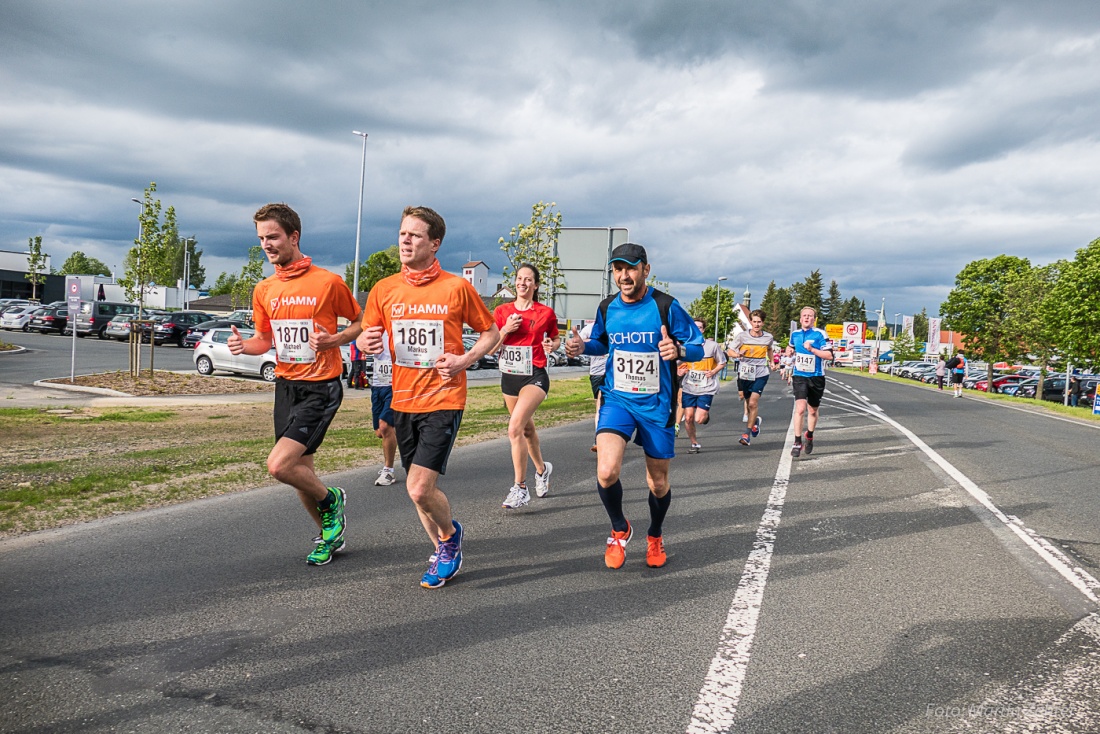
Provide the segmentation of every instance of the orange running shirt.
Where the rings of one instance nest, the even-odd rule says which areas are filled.
[[[273,275],[257,284],[253,297],[253,317],[257,333],[269,333],[273,335],[277,353],[276,376],[290,380],[321,381],[341,377],[343,361],[340,348],[334,348],[315,353],[308,346],[308,336],[317,325],[334,334],[338,331],[337,318],[342,317],[353,321],[359,317],[360,309],[349,288],[337,274],[312,265],[304,274],[284,281]]]
[[[435,280],[424,286],[411,286],[399,272],[380,281],[370,291],[362,323],[363,327],[382,326],[388,334],[390,350],[393,358],[392,410],[408,413],[426,413],[441,410],[461,410],[465,408],[467,383],[465,371],[444,382],[433,364],[442,353],[461,354],[466,352],[462,339],[464,322],[478,332],[488,331],[494,324],[493,318],[472,285],[464,279],[443,271]]]

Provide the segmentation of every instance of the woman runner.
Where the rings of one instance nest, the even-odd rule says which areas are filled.
[[[536,495],[542,498],[548,493],[552,464],[543,460],[533,415],[548,393],[550,381],[546,370],[548,353],[554,351],[560,343],[556,314],[552,309],[538,302],[539,271],[532,264],[523,264],[516,270],[516,301],[498,306],[493,315],[501,334],[499,360],[502,393],[510,416],[508,431],[514,470],[514,483],[502,504],[504,509],[515,509],[529,504],[530,496],[525,480],[529,456],[536,469]]]

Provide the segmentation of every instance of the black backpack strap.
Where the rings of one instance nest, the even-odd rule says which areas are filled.
[[[680,344],[673,335],[670,323],[670,310],[675,301],[674,297],[655,288],[651,288],[654,300],[658,306],[662,324],[673,340]],[[677,358],[669,362],[672,379],[672,394],[670,414],[666,427],[674,427],[676,423],[676,416],[681,386],[681,379],[678,373],[678,367],[681,360]]]

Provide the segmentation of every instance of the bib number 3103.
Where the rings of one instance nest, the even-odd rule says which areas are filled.
[[[501,373],[516,375],[533,375],[533,358],[531,346],[506,346],[502,349],[498,365]]]
[[[660,373],[659,366],[660,354],[656,352],[638,352],[616,351],[613,361],[614,381],[614,389],[619,392],[635,394],[654,394],[660,392]]]

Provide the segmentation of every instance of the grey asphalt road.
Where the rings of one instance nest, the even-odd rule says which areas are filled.
[[[417,586],[431,550],[401,485],[372,487],[372,469],[330,477],[349,491],[349,550],[326,568],[304,564],[313,530],[287,488],[271,487],[0,542],[0,732],[669,732],[702,731],[775,732],[1100,731],[1100,626],[1096,621],[1098,516],[1094,427],[846,375],[830,382],[814,453],[785,463],[791,403],[786,387],[773,380],[761,403],[765,429],[749,448],[739,446],[740,406],[728,385],[716,400],[715,419],[701,431],[702,452],[673,461],[673,503],[665,528],[670,561],[662,570],[644,566],[644,457],[635,446],[628,451],[623,480],[635,535],[621,571],[602,566],[607,519],[595,492],[590,422],[542,431],[543,452],[555,467],[550,495],[517,512],[499,508],[511,478],[507,441],[497,440],[456,450],[442,484],[467,532],[464,569],[447,587],[430,592]],[[1059,573],[1057,558],[1071,558],[1078,572]]]
[[[0,339],[26,348],[29,353],[0,356],[0,383],[7,385],[30,384],[37,380],[68,377],[72,371],[74,339],[70,336],[46,335],[16,331],[2,331]],[[79,375],[129,369],[128,344],[112,340],[103,340],[93,337],[75,338],[75,374]],[[178,370],[193,369],[192,350],[165,345],[154,350],[154,364],[157,369]],[[147,343],[142,350],[142,363],[148,365],[149,347]]]

